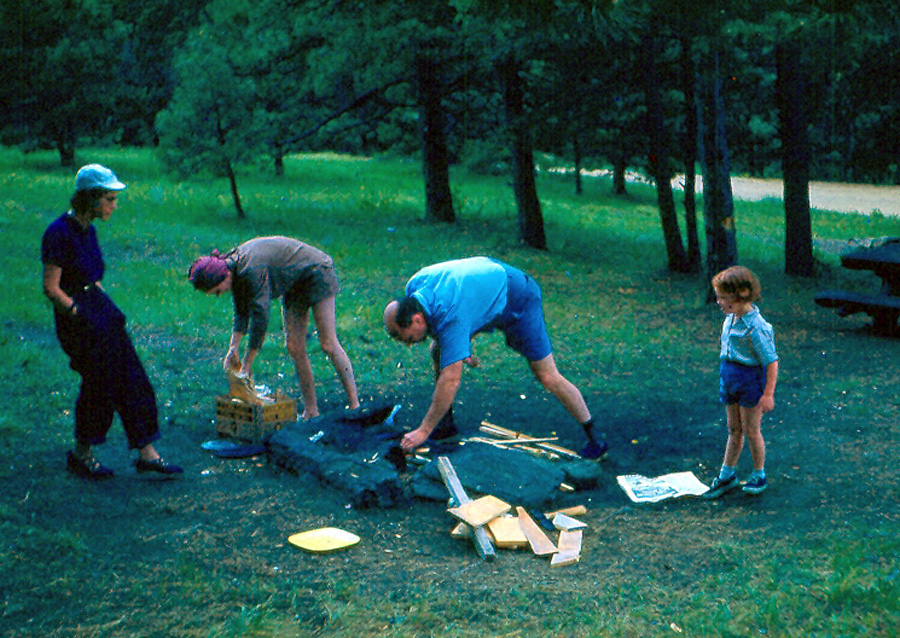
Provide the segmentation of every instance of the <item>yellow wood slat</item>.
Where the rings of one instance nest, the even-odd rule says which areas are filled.
[[[518,548],[529,546],[528,540],[522,530],[516,517],[507,517],[501,516],[490,521],[486,526],[493,539],[496,546],[502,548]]]
[[[523,507],[519,506],[516,509],[520,526],[529,543],[534,554],[540,556],[553,554],[558,551],[557,548],[550,539],[538,526]]]
[[[490,521],[507,512],[512,508],[509,504],[491,495],[488,495],[453,508],[448,509],[448,513],[472,526],[481,526],[486,524]]]
[[[566,531],[564,530],[559,533],[559,551],[551,558],[551,567],[562,566],[577,563],[580,559],[580,555],[582,544],[582,530]]]

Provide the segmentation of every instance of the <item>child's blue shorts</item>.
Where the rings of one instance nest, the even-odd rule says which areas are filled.
[[[765,370],[763,366],[749,366],[723,359],[720,365],[720,401],[726,405],[737,404],[741,407],[748,408],[756,407],[763,394],[765,387]]]

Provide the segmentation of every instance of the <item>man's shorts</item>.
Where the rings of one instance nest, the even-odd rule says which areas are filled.
[[[756,407],[762,397],[765,387],[765,370],[763,366],[749,366],[722,359],[720,366],[720,396],[721,402],[727,405],[737,404],[741,407],[750,408]]]
[[[332,263],[327,264],[313,264],[304,270],[303,274],[285,295],[283,303],[284,307],[289,307],[302,313],[325,299],[336,296],[340,290],[338,279]]]
[[[508,282],[507,305],[503,313],[493,326],[503,331],[509,347],[522,355],[530,362],[539,361],[551,354],[551,344],[542,309],[542,295],[539,287],[533,279],[518,269],[507,267]]]

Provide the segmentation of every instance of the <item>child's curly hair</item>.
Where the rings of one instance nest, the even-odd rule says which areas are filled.
[[[742,266],[732,266],[720,272],[713,277],[712,284],[717,293],[730,295],[742,302],[753,302],[759,299],[761,295],[761,286],[759,280],[755,274],[747,268]]]

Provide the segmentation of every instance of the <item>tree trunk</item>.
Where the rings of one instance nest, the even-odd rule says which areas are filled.
[[[280,150],[275,151],[274,164],[274,168],[276,177],[283,177],[285,173],[284,162],[284,153]]]
[[[60,159],[61,166],[68,168],[74,167],[75,161],[75,135],[73,134],[71,125],[66,121],[59,130],[57,128],[56,144]]]
[[[644,66],[646,83],[645,90],[649,136],[648,148],[650,172],[656,183],[658,209],[666,248],[669,270],[675,272],[685,272],[687,268],[687,261],[677,217],[671,183],[672,174],[669,165],[669,154],[665,136],[663,107],[660,91],[660,83],[657,73],[657,61],[661,56],[660,40],[656,29],[652,29],[644,49],[647,55]]]
[[[704,214],[707,243],[707,270],[710,279],[718,272],[735,264],[737,260],[736,239],[727,142],[725,132],[725,118],[718,52],[713,52],[705,64],[698,81],[698,124],[703,182]],[[714,297],[710,293],[709,302]]]
[[[426,220],[449,223],[456,222],[449,177],[449,165],[446,132],[446,120],[440,97],[440,83],[434,61],[423,56],[417,59],[416,65],[418,89],[420,133],[423,147],[423,174],[426,199]]]
[[[627,160],[624,151],[620,148],[616,149],[613,164],[613,194],[620,196],[626,194],[626,180],[625,175],[627,168]]]
[[[814,275],[814,263],[812,251],[812,236],[809,197],[810,152],[807,128],[806,94],[802,69],[800,65],[801,51],[798,43],[785,39],[776,44],[776,100],[780,117],[780,132],[782,147],[782,168],[785,215],[785,274],[808,277]]]
[[[513,186],[518,213],[520,234],[525,243],[534,248],[546,250],[546,241],[540,204],[536,191],[535,172],[533,158],[533,152],[527,116],[525,112],[523,84],[519,74],[518,64],[510,56],[501,61],[497,67],[502,91],[508,134],[510,139]]]
[[[229,180],[231,192],[238,219],[245,219],[246,216],[242,206],[237,186],[236,177],[231,162],[225,159],[225,167],[227,176]]]
[[[700,271],[702,260],[699,241],[696,202],[696,172],[695,167],[697,160],[698,128],[697,113],[695,101],[695,86],[696,78],[695,65],[691,56],[691,43],[689,37],[681,40],[682,87],[685,100],[685,130],[682,144],[685,180],[684,187],[684,203],[687,244],[687,261],[688,271],[696,273]]]
[[[582,167],[582,162],[581,147],[579,142],[578,135],[576,135],[573,140],[573,156],[574,166],[575,188],[575,192],[578,196],[583,194],[583,182],[581,173]]]

